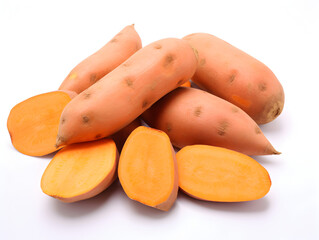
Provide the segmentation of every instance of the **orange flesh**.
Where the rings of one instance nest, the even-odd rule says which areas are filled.
[[[124,146],[121,154],[118,173],[121,184],[127,196],[146,205],[154,207],[168,200],[174,188],[175,169],[174,164],[174,155],[169,139],[165,133],[157,130],[141,126],[132,132]]]
[[[268,192],[271,185],[271,181],[267,170],[261,166],[258,162],[246,155],[230,150],[223,148],[201,145],[192,145],[184,148],[177,153],[177,159],[179,178],[179,186],[189,195],[202,200],[222,202],[235,202],[255,200],[265,196]]]
[[[44,193],[48,195],[59,199],[66,202],[71,202],[81,200],[92,197],[106,189],[112,182],[116,173],[117,153],[116,146],[113,140],[109,139],[102,139],[97,141],[70,145],[59,151],[51,161],[43,174],[41,182],[41,187]]]
[[[191,87],[191,83],[192,82],[189,81],[185,82],[185,83],[180,86],[182,87]]]
[[[42,156],[48,154],[57,150],[55,146],[56,139],[60,117],[63,110],[66,105],[72,98],[67,93],[60,91],[51,92],[42,94],[30,98],[16,105],[11,111],[8,118],[7,125],[13,146],[21,153],[32,156]]]

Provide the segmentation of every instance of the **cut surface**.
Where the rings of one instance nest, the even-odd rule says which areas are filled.
[[[118,172],[120,181],[123,188],[128,197],[149,206],[158,208],[162,210],[168,210],[174,202],[177,196],[178,184],[176,170],[175,153],[174,153],[168,137],[165,133],[157,130],[141,126],[132,132],[125,144],[122,151],[120,159]]]
[[[256,161],[246,155],[230,150],[224,148],[202,145],[192,145],[184,148],[178,152],[176,156],[177,160],[179,177],[179,185],[181,189],[191,196],[203,200],[223,202],[235,202],[255,200],[265,196],[268,192],[271,185],[271,181],[267,170]]]
[[[113,140],[109,139],[102,139],[96,141],[74,144],[67,146],[58,152],[47,167],[42,177],[41,184],[42,191],[46,194],[65,202],[73,202],[89,198],[94,196],[106,189],[113,181],[116,173],[117,160],[118,156],[116,146]]]
[[[68,93],[61,91],[54,91],[32,97],[18,104],[12,108],[7,121],[7,125],[13,146],[21,153],[32,156],[42,156],[53,152],[57,150],[55,145],[59,122],[61,114],[64,108],[71,99],[70,95]]]

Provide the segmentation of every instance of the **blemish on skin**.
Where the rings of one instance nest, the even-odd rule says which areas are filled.
[[[168,67],[174,60],[174,59],[173,55],[169,54],[165,57],[165,58],[163,66],[166,67]]]
[[[226,131],[229,126],[228,122],[227,121],[224,121],[220,122],[220,123],[218,127],[217,126],[217,131],[218,135],[223,136],[226,134]]]
[[[145,99],[142,104],[142,108],[143,108],[147,107],[148,103],[147,99],[146,101]]]
[[[183,84],[184,80],[182,79],[178,81],[177,84],[179,86]]]
[[[192,48],[192,49],[196,58],[197,62],[199,59],[199,54],[197,49],[193,47]]]
[[[235,79],[236,75],[234,74],[232,74],[229,79],[229,82],[232,83]]]
[[[118,42],[118,39],[116,38],[114,38],[109,42],[113,43]]]
[[[234,106],[233,105],[231,109],[233,113],[237,113],[239,111],[238,107]]]
[[[157,49],[161,49],[163,47],[159,44],[154,44],[154,48]]]
[[[267,88],[265,83],[261,83],[258,85],[258,89],[261,91],[265,91],[266,89]]]
[[[64,118],[62,119],[61,120],[61,125],[65,123],[65,118]]]
[[[199,117],[201,115],[202,111],[202,106],[197,106],[194,111],[194,115],[197,117]]]
[[[89,117],[85,116],[83,116],[82,119],[83,123],[87,124],[89,121]]]
[[[257,134],[261,134],[261,130],[258,125],[257,127],[256,125],[255,130],[256,135]]]
[[[199,65],[201,67],[205,65],[206,63],[206,59],[204,58],[205,59],[201,59]]]
[[[97,75],[93,73],[93,74],[90,75],[90,82],[93,83],[97,82]]]
[[[94,137],[97,139],[101,138],[102,136],[102,134],[98,134]]]
[[[86,99],[90,98],[91,94],[92,93],[84,93],[84,99]]]
[[[172,127],[171,123],[167,123],[166,126],[166,128],[167,132],[171,132],[172,128]]]
[[[133,86],[133,82],[131,78],[127,77],[129,78],[125,78],[125,82],[128,87],[132,87]]]
[[[126,67],[130,66],[130,63],[129,62],[125,62],[121,65],[124,67]]]

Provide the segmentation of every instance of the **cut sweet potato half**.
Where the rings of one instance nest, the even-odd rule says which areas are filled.
[[[13,146],[21,153],[32,156],[42,156],[53,152],[57,150],[55,145],[59,122],[62,111],[67,104],[76,93],[68,91],[54,91],[31,97],[14,106],[10,112],[7,122],[7,126]]]
[[[67,146],[58,152],[49,164],[44,173],[41,180],[41,187],[43,192],[48,195],[58,199],[64,202],[74,202],[90,198],[104,191],[114,180],[116,176],[116,169],[118,161],[118,154],[116,146],[113,140],[105,138],[100,140],[89,142],[74,144]]]
[[[194,145],[185,147],[179,151],[176,155],[178,167],[179,179],[179,187],[187,194],[198,199],[210,201],[223,202],[237,202],[255,200],[261,198],[267,194],[271,186],[271,181],[267,170],[256,161],[247,155],[224,148],[202,145]]]
[[[140,126],[132,132],[125,143],[120,157],[118,173],[120,182],[127,196],[132,199],[144,204],[164,211],[168,211],[175,201],[177,196],[178,188],[178,182],[176,162],[175,157],[175,153],[168,137],[164,132],[142,126]]]

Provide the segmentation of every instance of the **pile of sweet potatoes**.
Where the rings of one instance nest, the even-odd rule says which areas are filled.
[[[270,122],[279,117],[284,105],[284,94],[282,86],[271,70],[258,60],[213,35],[202,33],[189,34],[182,39],[172,38],[161,39],[143,47],[140,38],[132,24],[122,30],[103,47],[77,65],[68,75],[57,90],[32,97],[14,106],[9,114],[7,125],[13,146],[20,152],[32,156],[42,156],[53,152],[57,152],[43,174],[41,181],[42,192],[64,202],[73,202],[93,197],[108,188],[117,177],[128,197],[149,206],[166,211],[174,204],[179,188],[191,197],[208,201],[231,202],[256,200],[266,195],[272,186],[268,171],[249,155],[281,154],[270,144],[258,125]]]

